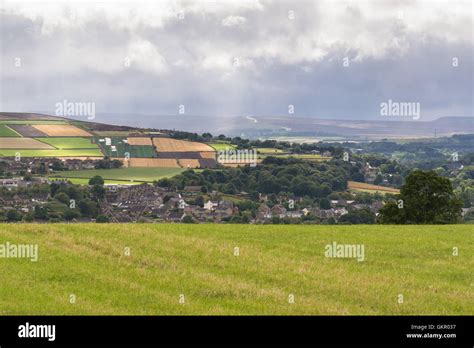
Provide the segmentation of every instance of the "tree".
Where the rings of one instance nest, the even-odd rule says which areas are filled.
[[[92,201],[88,200],[83,200],[79,201],[78,205],[81,215],[86,216],[90,216],[95,217],[98,213],[98,208],[96,203]]]
[[[383,178],[381,174],[377,174],[376,179],[375,177],[374,183],[375,185],[379,185],[383,183]]]
[[[364,209],[360,209],[352,211],[347,214],[343,215],[339,220],[339,223],[360,224],[373,224],[375,221],[375,215],[367,208],[362,208]]]
[[[93,177],[89,180],[89,185],[104,185],[104,179],[100,176],[97,175]]]
[[[22,215],[16,210],[11,209],[13,210],[9,210],[6,215],[7,221],[11,222],[15,222],[23,220],[22,219]]]
[[[440,176],[433,171],[427,171],[417,170],[410,173],[401,189],[396,201],[387,203],[380,211],[379,221],[382,223],[405,224],[446,224],[459,222],[461,218],[462,202],[454,193],[450,180]]]
[[[204,202],[204,197],[201,195],[197,197],[196,198],[194,201],[194,205],[196,205],[202,207],[204,206],[205,200]]]
[[[195,222],[192,216],[188,215],[186,215],[182,220],[183,223],[195,223]]]
[[[92,187],[91,192],[92,196],[97,200],[103,199],[105,196],[106,192],[105,188],[102,185],[96,184]]]
[[[96,223],[107,223],[109,222],[109,218],[106,215],[100,214],[98,215],[97,215],[96,219]]]
[[[319,203],[320,209],[326,210],[331,208],[331,204],[330,201],[326,198],[322,198]]]
[[[62,192],[58,192],[54,197],[56,200],[64,204],[68,205],[69,203],[70,198],[69,197],[66,193]]]

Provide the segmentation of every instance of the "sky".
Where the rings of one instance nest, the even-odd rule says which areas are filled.
[[[93,103],[96,113],[114,113],[164,115],[184,114],[222,118],[233,116],[290,116],[337,119],[363,119],[382,120],[381,103],[417,103],[423,121],[445,116],[473,116],[473,6],[470,0],[448,1],[392,0],[250,1],[14,1],[2,0],[0,18],[0,111],[37,112],[56,113],[58,103]]]

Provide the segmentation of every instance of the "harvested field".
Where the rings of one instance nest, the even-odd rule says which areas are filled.
[[[200,159],[198,160],[201,168],[215,168],[217,165],[217,163],[215,159]]]
[[[15,138],[8,137],[10,138],[0,138],[0,148],[3,149],[54,149],[54,147],[31,138],[23,138],[19,137]]]
[[[39,130],[30,125],[22,124],[24,125],[18,124],[10,125],[8,126],[22,136],[27,137],[46,137],[47,135]]]
[[[128,144],[131,145],[139,145],[152,146],[153,144],[151,138],[147,137],[128,137],[127,140]]]
[[[186,168],[198,168],[200,167],[200,163],[199,160],[195,159],[178,159],[178,163],[181,167]]]
[[[199,159],[203,158],[201,157],[199,152],[160,152],[159,154],[159,158],[166,158],[185,159]]]
[[[363,183],[360,182],[348,181],[348,188],[351,189],[357,190],[378,191],[388,193],[398,194],[401,190],[389,187],[387,187]]]
[[[202,157],[200,158],[207,159],[216,159],[216,153],[214,152],[201,152],[198,154]]]
[[[75,126],[69,125],[33,125],[33,127],[49,136],[70,136],[87,137],[91,137],[91,134]]]
[[[129,166],[132,167],[152,167],[173,168],[180,168],[180,167],[175,159],[169,159],[149,158],[131,158],[129,161]]]
[[[212,152],[215,150],[207,144],[202,143],[187,141],[173,139],[167,138],[153,138],[153,144],[155,145],[157,152]]]

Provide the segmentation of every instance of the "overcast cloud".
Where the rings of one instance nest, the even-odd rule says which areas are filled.
[[[380,119],[380,103],[388,100],[420,102],[423,120],[447,116],[473,116],[473,6],[471,0],[451,1],[265,1],[129,1],[79,1],[6,1],[2,3],[0,28],[1,50],[1,111],[45,111],[54,113],[54,105],[62,100],[95,102],[97,114],[116,112],[170,115],[177,114],[179,105],[184,105],[186,114],[222,117],[236,115],[288,115],[288,105],[294,105],[295,115],[321,118]]]

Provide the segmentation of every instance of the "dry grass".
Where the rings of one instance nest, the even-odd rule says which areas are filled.
[[[84,130],[81,129],[75,126],[69,125],[33,125],[33,127],[49,136],[70,136],[87,137],[91,137],[92,135]]]
[[[204,159],[216,159],[216,153],[214,152],[199,152],[200,156]]]
[[[378,191],[397,194],[401,191],[400,190],[394,188],[381,186],[379,185],[375,185],[358,182],[350,181],[348,181],[348,188],[358,190],[358,189],[365,190],[374,191]]]
[[[129,161],[129,166],[132,167],[152,167],[173,168],[180,168],[179,164],[178,164],[176,159],[170,159],[148,158],[131,158]]]
[[[167,138],[153,138],[153,144],[155,145],[157,152],[214,152],[214,149],[208,145],[203,143],[193,142],[173,139]]]
[[[131,145],[152,146],[153,144],[150,137],[128,137],[127,140],[128,144]]]
[[[0,148],[3,149],[56,149],[52,146],[47,144],[31,138],[8,138],[2,137],[0,140]]]
[[[178,159],[178,164],[184,168],[199,168],[200,166],[199,160],[195,159]]]

